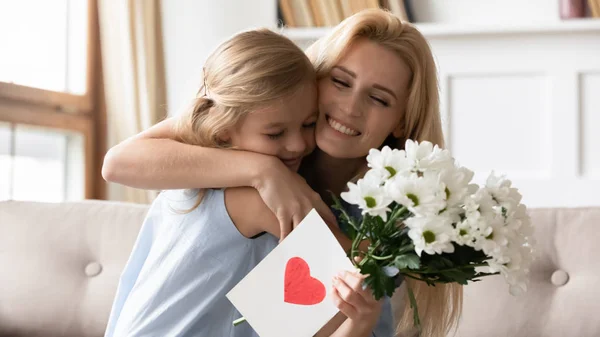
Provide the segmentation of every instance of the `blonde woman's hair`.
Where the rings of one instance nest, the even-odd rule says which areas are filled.
[[[393,51],[408,65],[412,72],[405,114],[400,122],[405,135],[401,140],[390,135],[382,146],[388,145],[393,148],[403,148],[407,139],[422,141],[427,140],[442,147],[444,143],[439,106],[437,71],[431,50],[425,38],[414,26],[401,20],[385,10],[372,9],[360,12],[348,18],[306,50],[317,72],[318,79],[328,76],[333,67],[339,62],[353,42],[358,39],[365,38]],[[422,325],[422,336],[433,337],[445,337],[457,325],[462,309],[462,286],[457,284],[439,284],[434,287],[413,279],[405,278],[406,285],[413,290],[417,301]],[[404,337],[414,333],[412,311],[408,300],[404,300],[404,307],[399,310],[397,333]]]
[[[231,130],[248,114],[260,107],[265,106],[294,94],[304,85],[314,85],[316,76],[313,66],[303,51],[290,40],[282,35],[267,29],[256,29],[238,33],[218,46],[206,60],[203,70],[203,83],[189,108],[179,116],[175,128],[178,140],[184,143],[206,147],[231,147],[223,138],[224,132]],[[191,210],[195,209],[201,202],[201,197]]]

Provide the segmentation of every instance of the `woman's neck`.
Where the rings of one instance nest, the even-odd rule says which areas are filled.
[[[345,190],[348,182],[359,174],[361,170],[365,168],[366,164],[365,158],[342,159],[332,157],[322,151],[317,149],[311,156],[310,161],[310,168],[304,175],[309,183],[327,204],[332,204],[331,192],[338,195]]]

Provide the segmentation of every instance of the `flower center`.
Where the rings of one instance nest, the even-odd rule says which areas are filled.
[[[460,229],[459,231],[459,235],[462,236],[464,236],[468,234],[468,232],[464,229]]]
[[[409,193],[405,196],[408,198],[413,202],[413,206],[415,207],[419,205],[419,200],[417,196],[411,193]]]
[[[390,166],[386,166],[385,168],[390,174],[390,178],[394,177],[395,176],[397,172],[394,168]]]
[[[377,203],[376,202],[375,198],[369,196],[365,196],[364,199],[366,203],[367,207],[371,208],[375,207]]]
[[[436,237],[434,232],[430,231],[424,231],[423,233],[423,237],[426,243],[428,244],[434,242]]]

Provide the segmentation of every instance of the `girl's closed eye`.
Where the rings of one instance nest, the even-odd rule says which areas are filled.
[[[270,139],[275,140],[280,138],[284,133],[283,129],[282,131],[281,131],[277,133],[270,134],[266,134]]]
[[[306,128],[314,128],[316,125],[316,121],[311,121],[313,122],[303,124],[303,127]]]

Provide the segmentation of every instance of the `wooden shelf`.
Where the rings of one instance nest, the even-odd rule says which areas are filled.
[[[484,25],[467,25],[436,23],[416,23],[417,28],[428,38],[449,37],[457,37],[475,35],[503,35],[526,34],[563,33],[588,32],[598,32],[600,35],[600,19],[588,18],[583,19],[567,20],[562,21],[539,23],[506,24]],[[310,28],[288,28],[283,30],[284,34],[293,40],[315,40],[326,34],[332,28],[328,27],[312,27]]]

